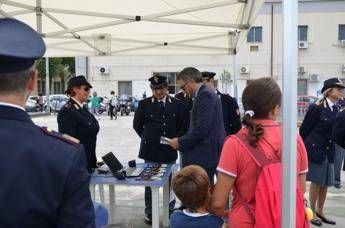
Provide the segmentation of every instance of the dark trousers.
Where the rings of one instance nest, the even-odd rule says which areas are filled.
[[[214,185],[214,177],[216,173],[216,167],[206,167],[208,168],[203,167],[205,170],[209,178],[210,184],[211,186]]]
[[[145,211],[144,209],[145,214],[149,216],[149,217],[152,216],[152,192],[150,187],[145,187]],[[175,205],[175,198],[173,201],[169,202],[169,211],[172,211],[174,209]],[[169,195],[170,193],[171,183],[172,175],[170,175],[169,178]],[[145,163],[152,163],[149,161],[145,161]],[[169,197],[170,199],[170,196]]]
[[[114,116],[116,120],[117,116],[117,112],[115,108],[115,106],[109,105],[110,114],[110,118],[113,119]],[[115,114],[114,112],[115,110]]]
[[[335,184],[341,184],[341,174],[342,164],[344,160],[345,150],[345,149],[340,146],[336,144],[335,143],[335,148],[334,165],[334,170]]]

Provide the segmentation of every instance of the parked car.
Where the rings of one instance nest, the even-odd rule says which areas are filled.
[[[51,112],[57,112],[66,104],[69,99],[69,97],[63,94],[53,94],[55,95],[50,95],[49,98],[50,104],[50,108]],[[48,104],[45,104],[45,109],[47,105]]]
[[[37,112],[41,109],[40,108],[38,104],[35,100],[28,99],[26,102],[25,106],[25,110],[28,112]]]
[[[300,116],[304,116],[306,113],[308,109],[309,105],[315,103],[318,99],[319,98],[314,96],[300,95],[302,96],[298,96],[297,101],[297,107],[298,115]]]

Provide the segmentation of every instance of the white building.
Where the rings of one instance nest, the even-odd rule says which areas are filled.
[[[321,88],[323,80],[330,77],[338,77],[345,81],[345,1],[311,0],[305,0],[299,2],[299,66],[298,95],[316,95]],[[87,62],[87,75],[95,90],[101,95],[108,95],[112,89],[118,94],[130,94],[140,98],[145,90],[148,96],[151,92],[147,79],[154,73],[161,73],[169,76],[169,88],[172,93],[177,92],[176,81],[176,73],[185,67],[192,66],[202,71],[216,71],[218,80],[221,73],[225,70],[232,72],[232,56],[218,56],[129,56],[89,57]],[[281,1],[266,1],[246,39],[237,51],[236,62],[238,85],[238,91],[240,95],[243,89],[250,80],[264,76],[270,76],[276,79],[281,83],[282,77],[282,6]],[[226,89],[228,93],[233,93],[230,84]],[[225,90],[221,82],[217,82],[219,88]]]

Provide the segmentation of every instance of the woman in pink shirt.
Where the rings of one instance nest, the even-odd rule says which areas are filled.
[[[229,137],[224,144],[219,164],[217,168],[218,172],[217,179],[211,202],[211,211],[215,214],[220,216],[223,215],[231,190],[235,187],[237,191],[234,192],[229,218],[230,227],[235,228],[252,228],[254,224],[240,200],[237,192],[241,192],[241,197],[246,201],[253,214],[255,214],[255,191],[258,166],[250,156],[248,151],[233,137]],[[252,81],[243,92],[242,98],[243,106],[246,111],[242,121],[244,127],[238,132],[246,134],[250,145],[259,147],[267,159],[281,158],[282,140],[281,127],[275,120],[280,113],[281,99],[282,96],[280,88],[274,80],[270,78],[263,78]],[[305,192],[306,175],[308,167],[307,160],[307,154],[301,137],[297,135],[297,171],[300,185],[303,192]]]

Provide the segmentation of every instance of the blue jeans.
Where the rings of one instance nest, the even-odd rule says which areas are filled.
[[[144,209],[145,214],[152,218],[152,197],[151,188],[149,187],[145,187],[145,211]],[[172,211],[174,209],[176,200],[175,199],[170,202],[169,203],[169,211]],[[172,175],[170,175],[169,178],[169,195],[170,193],[171,183]],[[145,163],[153,163],[155,162],[147,161],[145,159]],[[169,197],[170,199],[170,196]]]
[[[341,184],[341,174],[342,164],[344,160],[345,150],[345,149],[336,144],[335,143],[335,148],[334,165],[335,183],[336,184]]]

